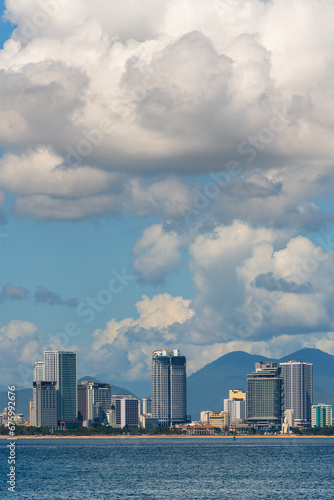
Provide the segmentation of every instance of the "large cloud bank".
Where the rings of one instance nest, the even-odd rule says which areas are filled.
[[[166,179],[165,190],[159,183],[141,179],[142,173],[206,173],[225,170],[238,163],[245,169],[282,167],[331,167],[333,154],[333,54],[334,34],[332,28],[334,6],[331,1],[298,0],[292,5],[283,0],[269,2],[228,0],[202,1],[101,1],[96,5],[86,0],[51,0],[47,2],[7,0],[6,17],[18,26],[0,54],[1,115],[0,140],[8,152],[0,162],[0,186],[16,194],[15,212],[40,218],[77,219],[110,212],[129,211],[139,215],[157,213],[177,215],[177,207],[192,198],[187,185],[176,179]],[[264,193],[271,189],[270,180],[260,188]]]
[[[138,318],[112,319],[103,328],[95,331],[92,346],[81,349],[81,355],[98,371],[104,368],[131,381],[148,376],[150,352],[160,346],[179,346],[188,353],[190,370],[235,348],[277,356],[306,344],[334,352],[334,288],[332,239],[321,236],[333,224],[333,213],[326,203],[333,191],[334,115],[334,3],[330,0],[263,1],[253,0],[158,0],[102,0],[94,4],[86,0],[52,0],[46,1],[6,0],[6,17],[17,26],[0,53],[0,140],[6,151],[0,160],[0,222],[5,222],[5,192],[13,195],[12,215],[51,220],[77,220],[109,214],[127,213],[156,219],[133,246],[133,269],[141,282],[161,286],[182,264],[182,253],[186,253],[196,295],[191,302],[186,298],[160,293],[137,302]],[[30,363],[39,333],[34,325],[16,322],[0,328],[1,342],[17,353],[19,363]],[[12,285],[3,290],[1,300],[26,299],[25,290]],[[39,300],[64,306],[64,301],[47,290],[40,291]],[[26,339],[28,348],[18,348],[19,338]]]

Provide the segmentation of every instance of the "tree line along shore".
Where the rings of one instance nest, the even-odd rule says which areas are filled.
[[[98,436],[111,437],[132,436],[136,437],[165,436],[180,436],[184,435],[178,429],[166,427],[147,428],[147,429],[134,427],[122,428],[107,426],[97,423],[93,423],[89,428],[79,427],[74,429],[60,430],[53,430],[49,427],[17,426],[15,430],[15,436],[10,437],[26,437],[31,436],[44,437],[91,437]],[[334,426],[329,426],[325,427],[308,427],[304,429],[293,428],[292,433],[284,436],[291,437],[312,437],[321,436],[326,437],[334,436]],[[240,436],[258,437],[283,436],[278,429],[274,429],[270,432],[262,432],[252,428],[248,433],[240,434],[236,434],[233,432],[222,432],[220,428],[215,428],[215,432],[214,436]],[[0,425],[0,436],[8,437],[8,428]],[[200,436],[192,436],[195,437],[202,437]],[[209,436],[201,436],[204,437],[211,437]]]

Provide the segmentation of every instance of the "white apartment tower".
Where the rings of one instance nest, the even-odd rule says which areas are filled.
[[[288,361],[280,363],[281,369],[281,374],[284,380],[284,404],[285,410],[291,409],[294,410],[294,421],[296,426],[311,425],[311,410],[313,402],[313,364],[311,363],[292,361],[294,360],[288,360]]]
[[[224,412],[230,413],[230,417],[231,423],[240,420],[244,420],[246,417],[246,411],[245,400],[240,398],[241,399],[224,399]]]

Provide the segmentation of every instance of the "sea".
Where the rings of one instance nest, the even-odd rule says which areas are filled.
[[[257,500],[334,499],[334,439],[328,438],[237,438],[236,440],[225,438],[206,439],[200,438],[163,438],[145,439],[141,438],[105,439],[22,439],[16,441],[15,472],[15,493],[7,491],[6,475],[9,471],[7,440],[0,440],[1,485],[0,498],[36,500],[73,500],[86,499],[93,500],[118,499],[225,500]]]

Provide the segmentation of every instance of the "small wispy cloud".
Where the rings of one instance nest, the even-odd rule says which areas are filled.
[[[4,285],[2,290],[0,293],[0,303],[7,301],[17,301],[24,300],[33,299],[37,305],[42,304],[46,304],[54,306],[61,306],[65,307],[74,308],[78,305],[77,299],[73,298],[64,299],[58,294],[54,292],[43,286],[37,286],[35,292],[33,293],[26,289],[22,287],[10,283]]]
[[[54,306],[65,306],[70,308],[74,308],[78,305],[78,301],[74,298],[64,299],[54,292],[51,291],[45,287],[39,286],[36,290],[34,294],[35,304],[42,304],[40,303],[48,304]]]
[[[5,284],[2,291],[0,295],[0,302],[2,302],[6,300],[12,300],[10,301],[19,300],[24,300],[29,298],[29,291],[21,287],[17,286],[13,284]]]

